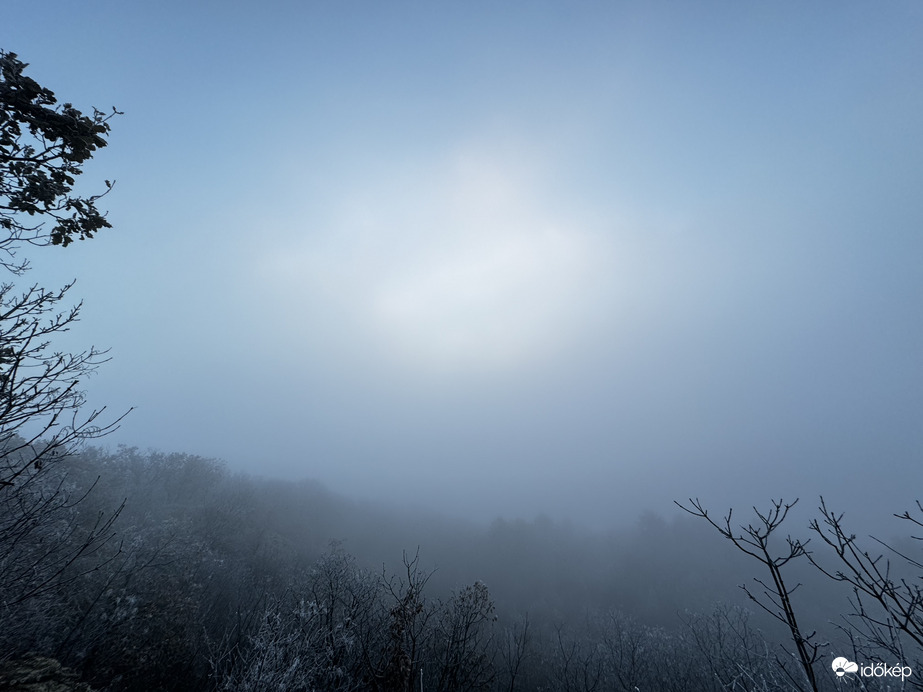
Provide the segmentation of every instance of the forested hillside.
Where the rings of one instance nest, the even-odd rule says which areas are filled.
[[[624,532],[599,533],[537,517],[533,522],[497,520],[480,524],[462,524],[391,507],[371,506],[340,498],[311,482],[291,483],[232,474],[220,462],[189,455],[90,448],[31,487],[30,502],[54,498],[25,541],[5,541],[2,557],[7,565],[0,642],[10,677],[31,655],[52,658],[97,690],[410,690],[545,690],[646,689],[672,690],[799,689],[797,662],[785,651],[785,631],[748,609],[735,585],[749,580],[759,567],[735,556],[691,516],[667,521],[649,513]],[[836,636],[835,621],[848,607],[835,589],[804,561],[785,574],[806,584],[793,598],[806,625]],[[822,659],[817,666],[821,688],[835,680]]]

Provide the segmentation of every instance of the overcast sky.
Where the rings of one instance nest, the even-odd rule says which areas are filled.
[[[825,493],[848,509],[870,499],[900,512],[918,495],[923,472],[923,11],[921,3],[387,2],[6,2],[0,23],[0,46],[31,64],[27,73],[81,109],[119,107],[110,142],[83,175],[87,193],[118,180],[106,203],[114,229],[76,247],[34,252],[31,279],[52,285],[77,277],[74,295],[85,299],[84,319],[67,344],[111,347],[112,360],[86,385],[93,404],[134,411],[109,441],[221,457],[236,469],[289,478],[310,477],[349,495],[420,504],[480,519],[547,514],[599,525],[632,518],[645,507],[669,514],[671,499],[698,496],[715,508]]]

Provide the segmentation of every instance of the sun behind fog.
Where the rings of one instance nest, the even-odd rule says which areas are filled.
[[[431,365],[509,365],[538,357],[561,340],[568,328],[568,307],[576,300],[581,273],[587,263],[587,250],[580,240],[554,228],[516,229],[488,227],[449,241],[446,248],[433,248],[373,288],[371,307],[380,335],[398,352]]]
[[[375,188],[352,193],[341,200],[326,231],[312,236],[296,250],[275,257],[265,275],[287,283],[290,295],[300,295],[305,303],[297,309],[312,312],[335,304],[336,319],[325,326],[332,341],[359,329],[368,348],[416,366],[439,369],[497,369],[529,364],[554,352],[575,334],[586,305],[599,297],[593,295],[600,273],[602,252],[597,239],[547,210],[541,191],[529,186],[530,176],[512,163],[468,152],[456,156],[438,171],[399,176]]]

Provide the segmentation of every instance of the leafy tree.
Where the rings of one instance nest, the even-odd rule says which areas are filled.
[[[80,568],[80,557],[93,553],[111,534],[112,518],[102,520],[78,537],[67,515],[82,495],[74,495],[58,462],[75,452],[83,441],[106,434],[119,423],[100,424],[101,409],[84,413],[85,396],[78,384],[105,360],[105,352],[93,348],[76,354],[54,351],[53,339],[70,328],[79,318],[80,305],[65,307],[65,298],[73,283],[52,291],[35,285],[20,291],[10,281],[0,283],[0,595],[0,607],[7,609],[62,585]],[[72,190],[82,167],[106,142],[111,116],[96,110],[87,116],[68,103],[58,105],[54,93],[23,73],[27,66],[12,53],[0,50],[0,264],[14,277],[23,275],[30,263],[19,255],[24,245],[68,245],[75,239],[85,240],[110,224],[96,203],[113,185],[107,180],[105,193],[82,197]]]
[[[26,267],[26,263],[16,261],[16,253],[22,242],[68,246],[74,239],[92,238],[96,232],[112,226],[95,204],[113,185],[105,180],[107,191],[87,198],[72,194],[76,176],[81,174],[83,165],[99,149],[106,146],[110,129],[109,120],[118,112],[114,109],[108,115],[94,108],[93,115],[85,115],[68,103],[58,106],[54,93],[23,74],[26,65],[13,53],[0,51],[0,226],[5,234],[0,240],[0,248],[6,253],[6,267],[20,273]]]

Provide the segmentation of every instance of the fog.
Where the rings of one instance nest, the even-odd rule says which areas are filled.
[[[41,13],[27,2],[8,2],[0,32],[4,45],[30,63],[30,74],[84,108],[118,106],[110,146],[92,161],[83,182],[118,181],[105,201],[114,230],[34,263],[33,278],[49,285],[76,277],[85,312],[68,339],[111,348],[111,361],[86,386],[91,403],[133,412],[105,442],[224,458],[232,469],[283,479],[311,479],[344,496],[430,510],[480,523],[545,515],[597,528],[627,525],[646,510],[670,516],[674,499],[700,497],[719,509],[799,496],[812,507],[821,494],[864,521],[909,508],[921,481],[923,234],[920,7],[910,2],[872,10],[865,6],[586,3],[569,9],[548,2],[516,6],[343,3],[52,3]]]
[[[100,692],[314,690],[489,692],[522,690],[831,691],[856,682],[869,691],[923,686],[923,594],[919,591],[923,464],[923,6],[917,3],[866,4],[270,2],[8,2],[0,10],[0,536],[0,689],[38,685]],[[111,229],[90,212],[104,208]]]

